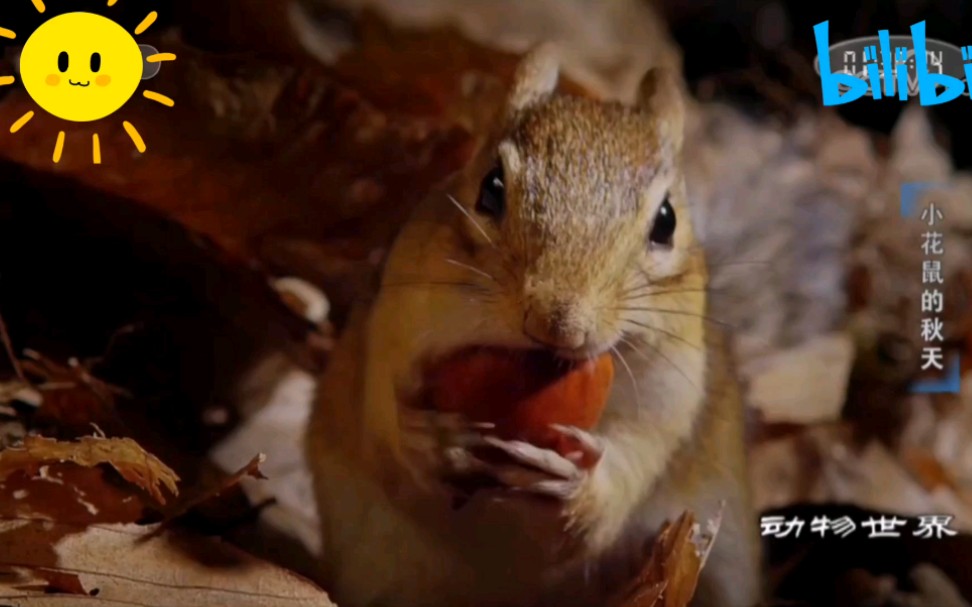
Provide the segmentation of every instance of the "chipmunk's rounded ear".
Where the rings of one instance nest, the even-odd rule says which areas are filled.
[[[677,76],[670,68],[656,67],[648,71],[640,83],[638,95],[638,104],[652,114],[662,124],[666,135],[670,137],[677,147],[681,147],[684,135],[685,121],[685,108],[681,85]]]
[[[557,48],[551,43],[544,43],[531,50],[521,61],[515,73],[513,84],[508,101],[507,110],[509,116],[513,117],[520,112],[546,99],[553,93],[557,86],[559,77],[559,62]]]

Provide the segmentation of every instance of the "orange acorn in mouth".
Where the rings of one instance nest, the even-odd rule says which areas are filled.
[[[464,414],[470,421],[495,423],[495,435],[508,440],[522,440],[543,448],[554,449],[563,454],[571,450],[568,437],[553,429],[551,425],[573,426],[583,430],[593,429],[600,419],[607,402],[614,376],[614,362],[609,353],[592,360],[574,361],[557,358],[542,350],[515,350],[486,347],[475,347],[462,350],[437,362],[426,372],[424,403],[439,411]]]

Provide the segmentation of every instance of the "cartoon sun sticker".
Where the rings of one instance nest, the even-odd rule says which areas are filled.
[[[154,52],[146,57],[132,34],[111,19],[89,12],[70,12],[53,17],[38,27],[25,43],[20,58],[20,75],[27,93],[40,108],[59,119],[80,123],[96,121],[111,115],[123,107],[136,93],[145,71],[145,64],[176,60],[175,54]],[[125,120],[122,126],[140,153],[144,153],[148,147],[133,124]],[[142,97],[168,107],[174,106],[173,100],[157,92],[145,90]],[[134,30],[134,36],[141,35],[156,21],[158,14],[153,11],[148,14]],[[29,111],[13,123],[9,132],[16,133],[34,118],[35,112]],[[65,130],[58,133],[53,158],[55,163],[60,162],[65,142]],[[95,164],[101,164],[100,138],[96,132],[92,137],[92,157]],[[17,35],[11,30],[0,28],[0,36],[14,40]],[[30,0],[39,13],[46,11],[43,0]],[[12,76],[1,76],[0,85],[11,85],[16,79]],[[118,0],[107,0],[107,6],[113,6]]]

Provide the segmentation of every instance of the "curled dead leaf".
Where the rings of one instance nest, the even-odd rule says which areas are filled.
[[[188,499],[176,508],[173,514],[167,516],[167,522],[175,520],[196,508],[209,502],[214,501],[228,491],[237,487],[244,477],[249,477],[260,480],[264,480],[268,477],[265,477],[259,467],[266,461],[266,455],[261,453],[254,457],[250,462],[233,474],[221,479],[216,485],[204,488],[196,495]]]
[[[708,525],[705,531],[701,531],[692,513],[686,511],[673,523],[668,523],[663,527],[654,544],[647,562],[633,582],[629,586],[616,604],[622,607],[687,607],[695,593],[701,571],[715,540],[721,522],[722,510]]]
[[[105,464],[110,465],[126,480],[146,491],[159,503],[164,504],[166,500],[159,485],[165,486],[172,495],[178,495],[177,483],[179,479],[176,473],[154,456],[147,452],[132,439],[124,438],[83,437],[78,442],[62,442],[43,437],[27,436],[22,445],[0,451],[0,481],[15,472],[35,470],[43,465],[61,462],[70,462],[87,468]]]

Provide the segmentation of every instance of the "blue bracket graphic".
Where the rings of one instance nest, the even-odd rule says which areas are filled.
[[[900,195],[901,213],[902,217],[907,218],[913,218],[917,213],[917,206],[923,192],[930,190],[937,190],[948,189],[950,186],[932,182],[906,182],[901,185]]]
[[[945,393],[954,394],[958,394],[961,389],[961,369],[960,358],[957,354],[951,360],[946,369],[946,376],[942,379],[930,379],[913,382],[910,388],[911,393],[926,394],[941,394]]]
[[[957,354],[950,362],[944,378],[915,381],[909,390],[913,393],[928,394],[959,393],[961,388],[961,367],[960,358]],[[918,202],[925,191],[950,189],[950,185],[931,182],[909,182],[901,184],[900,197],[901,216],[905,218],[911,218],[917,215]]]

